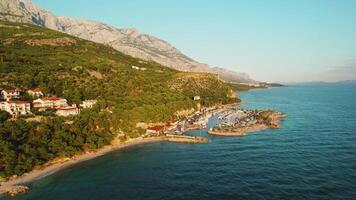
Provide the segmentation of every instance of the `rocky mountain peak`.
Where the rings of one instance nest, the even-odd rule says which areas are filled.
[[[146,34],[140,32],[134,28],[119,29],[106,24],[90,20],[74,19],[67,17],[57,17],[49,11],[34,4],[29,0],[0,0],[0,20],[18,22],[31,23],[51,29],[64,32],[77,37],[99,43],[107,44],[118,50],[134,57],[157,62],[163,65],[182,71],[206,72],[219,74],[224,80],[235,82],[254,82],[249,76],[243,73],[234,72],[220,68],[213,68],[206,64],[199,63],[185,55],[167,42],[156,37]]]

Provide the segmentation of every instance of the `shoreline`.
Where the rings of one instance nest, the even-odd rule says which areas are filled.
[[[105,155],[111,152],[129,147],[138,145],[152,143],[168,141],[165,137],[152,137],[150,138],[137,138],[130,140],[124,142],[119,144],[111,145],[106,146],[96,151],[86,153],[77,155],[67,159],[62,162],[56,163],[45,167],[41,169],[36,169],[23,175],[13,179],[4,182],[0,182],[1,183],[0,188],[0,197],[8,192],[7,191],[17,186],[35,181],[43,178],[74,165],[86,161]]]
[[[103,147],[94,151],[85,153],[80,153],[70,158],[63,158],[56,160],[56,159],[48,162],[36,168],[31,171],[20,176],[0,183],[0,197],[7,194],[9,190],[15,189],[18,186],[22,186],[32,182],[43,178],[49,176],[62,170],[82,162],[94,159],[98,157],[102,156],[114,151],[133,146],[150,143],[165,142],[192,143],[206,143],[210,141],[205,138],[195,137],[192,141],[192,138],[184,138],[184,134],[192,130],[196,130],[196,128],[192,128],[182,131],[176,138],[165,136],[145,137],[141,137],[128,140],[124,142],[117,143],[113,142],[109,145]],[[223,134],[219,133],[214,134],[207,132],[212,135],[229,136],[243,136],[250,132],[261,131],[271,127],[265,126],[267,127],[251,128],[253,129],[247,128],[241,134],[231,133],[232,134],[226,133]],[[214,114],[230,107],[233,107],[241,103],[235,103],[233,104],[227,104],[208,112]]]
[[[191,143],[207,143],[209,140],[203,140],[199,139],[194,141],[188,139],[167,137],[168,136],[157,136],[153,137],[146,137],[148,138],[141,137],[132,139],[121,143],[117,143],[113,141],[111,144],[104,147],[91,152],[84,153],[80,153],[70,158],[63,158],[58,161],[54,160],[48,162],[42,165],[37,169],[33,169],[29,172],[17,177],[0,183],[0,197],[7,194],[9,190],[15,189],[18,186],[22,186],[26,184],[43,178],[74,165],[86,161],[105,155],[111,152],[132,146],[143,144],[161,142]],[[196,129],[194,128],[182,131],[179,135],[183,135],[188,132]],[[222,107],[232,106],[238,104],[229,104]],[[213,106],[208,108],[215,107]]]

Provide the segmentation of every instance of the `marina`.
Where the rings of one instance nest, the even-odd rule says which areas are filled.
[[[218,106],[206,108],[203,108],[199,111],[198,111],[182,120],[176,122],[172,124],[166,126],[162,128],[158,135],[165,135],[176,136],[183,135],[188,132],[194,130],[201,130],[206,128],[209,121],[214,115],[218,120],[218,124],[212,128],[209,129],[208,133],[212,135],[233,136],[242,136],[249,132],[260,131],[269,128],[279,128],[280,119],[286,117],[283,113],[271,110],[243,109],[239,108],[239,104],[229,104],[231,105]]]

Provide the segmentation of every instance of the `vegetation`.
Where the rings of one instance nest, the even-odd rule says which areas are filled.
[[[250,86],[245,84],[231,83],[227,83],[228,86],[235,91],[250,91],[248,90],[253,89],[256,87],[252,87]]]
[[[11,118],[11,116],[8,112],[4,111],[0,111],[0,124],[5,122],[7,120]]]
[[[8,121],[0,125],[0,176],[5,177],[16,174],[19,175],[30,170],[35,166],[43,164],[52,159],[59,157],[66,157],[71,156],[79,152],[96,149],[102,147],[110,142],[114,138],[110,131],[110,118],[107,112],[101,112],[99,106],[92,110],[85,110],[79,117],[75,118],[72,124],[66,123],[65,118],[51,118],[43,122],[27,122],[21,119],[14,121]]]
[[[35,87],[40,87],[44,93],[66,98],[71,102],[78,103],[86,99],[97,99],[100,103],[93,109],[84,111],[78,116],[70,118],[59,118],[48,116],[43,122],[27,122],[23,120],[9,121],[1,120],[6,118],[0,113],[0,170],[0,176],[18,175],[31,170],[34,166],[42,164],[54,158],[62,156],[70,156],[79,152],[99,148],[107,144],[119,133],[124,133],[126,138],[136,137],[143,133],[142,129],[135,127],[138,122],[152,123],[161,122],[169,122],[176,118],[175,113],[180,110],[195,108],[196,104],[192,97],[198,95],[202,97],[201,104],[206,106],[221,103],[230,103],[237,102],[238,98],[233,98],[231,88],[211,75],[199,75],[180,72],[164,67],[159,64],[134,58],[121,53],[107,46],[80,39],[58,32],[32,25],[0,21],[0,88],[16,88],[26,90]],[[180,80],[187,80],[182,84],[176,84]],[[133,66],[136,66],[146,70],[134,69]],[[175,89],[174,85],[180,86]]]

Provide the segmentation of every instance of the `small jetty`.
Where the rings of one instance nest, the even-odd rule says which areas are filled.
[[[169,142],[184,143],[207,143],[210,141],[206,138],[202,137],[198,137],[182,135],[172,135],[168,134],[165,136],[165,140]]]

